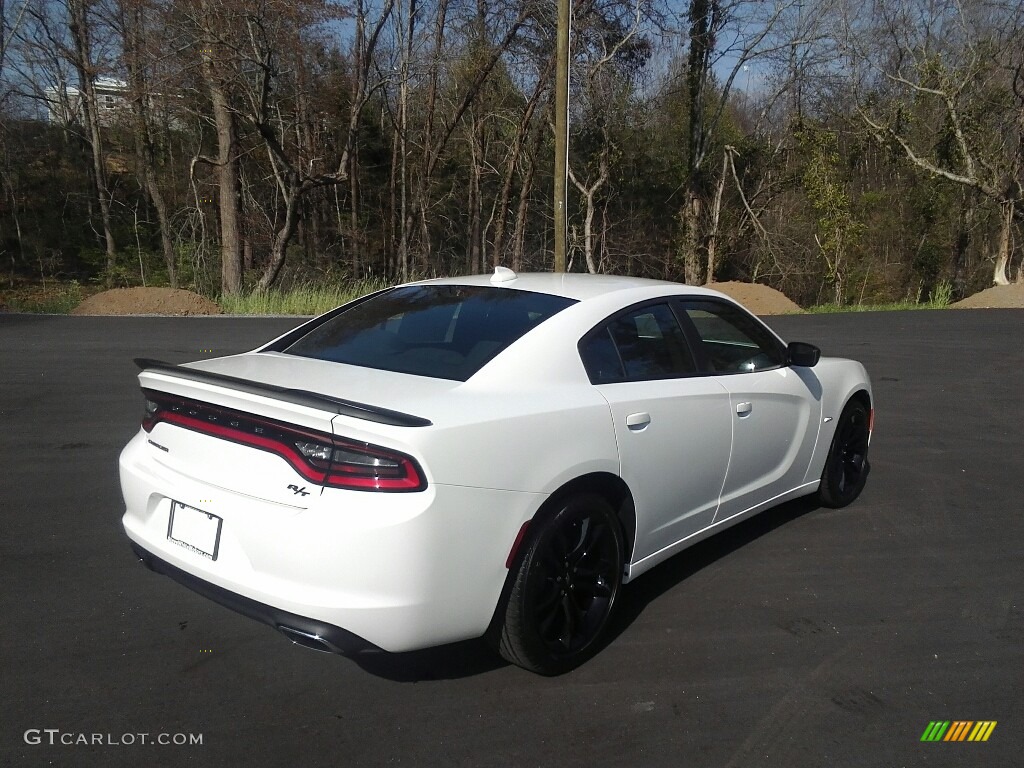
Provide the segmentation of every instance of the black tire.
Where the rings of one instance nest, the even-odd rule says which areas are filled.
[[[835,508],[845,507],[856,499],[863,489],[870,469],[868,461],[869,418],[867,407],[859,400],[850,400],[841,414],[824,467],[819,488],[819,499],[824,506]]]
[[[514,582],[505,606],[498,641],[498,651],[507,661],[544,676],[560,674],[577,667],[597,652],[621,585],[624,556],[622,525],[608,502],[599,495],[586,493],[570,497],[558,505],[556,513],[533,521],[514,578]]]

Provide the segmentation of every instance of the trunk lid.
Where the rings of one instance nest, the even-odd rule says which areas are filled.
[[[155,361],[140,360],[139,382],[149,398],[160,406],[147,431],[155,462],[194,480],[300,510],[308,508],[322,495],[322,474],[303,460],[296,442],[309,446],[335,434],[335,420],[360,429],[341,436],[372,442],[395,431],[430,425],[427,418],[386,407],[426,402],[424,391],[410,398],[411,384],[398,379],[413,379],[418,386],[422,378],[273,353],[247,353],[243,355],[175,366]],[[441,389],[456,383],[443,381]],[[426,380],[426,390],[435,380]]]

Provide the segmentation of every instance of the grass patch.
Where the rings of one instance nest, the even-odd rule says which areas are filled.
[[[932,302],[918,302],[907,301],[877,304],[840,305],[832,304],[824,304],[810,307],[805,310],[807,314],[824,314],[854,312],[894,311],[915,310],[931,310],[948,308],[948,303]]]
[[[367,279],[341,284],[319,285],[299,285],[287,291],[274,290],[236,295],[223,295],[216,299],[225,314],[246,315],[317,315],[369,293],[387,287],[391,283],[382,279]]]
[[[51,283],[43,285],[26,285],[0,292],[0,309],[9,312],[51,314],[68,314],[89,295],[96,290],[85,291],[76,281],[69,283]]]
[[[931,290],[928,300],[921,301],[921,293],[919,289],[917,299],[889,303],[848,305],[826,304],[819,305],[806,309],[807,313],[816,314],[823,314],[848,312],[918,310],[923,309],[940,309],[947,308],[952,301],[953,287],[951,282],[943,280],[937,283]]]

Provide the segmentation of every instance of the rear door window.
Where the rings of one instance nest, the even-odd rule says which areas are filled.
[[[596,384],[629,381],[671,378],[693,374],[697,369],[678,321],[667,303],[640,306],[617,316],[595,329],[582,340],[579,347],[582,360],[592,383]]]

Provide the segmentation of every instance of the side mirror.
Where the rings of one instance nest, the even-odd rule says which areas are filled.
[[[790,342],[787,346],[786,355],[787,365],[803,367],[812,367],[816,365],[820,358],[821,352],[819,348],[812,344],[801,342]]]

